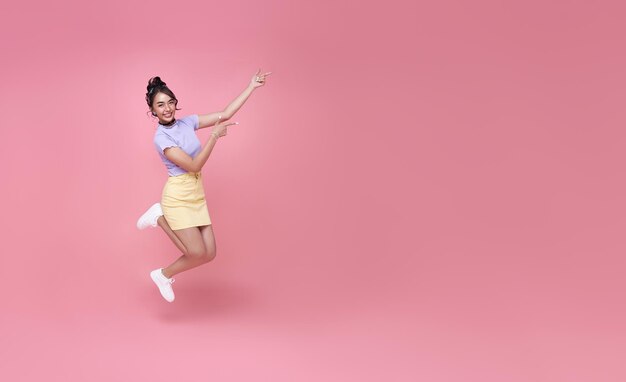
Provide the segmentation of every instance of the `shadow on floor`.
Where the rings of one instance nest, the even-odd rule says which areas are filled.
[[[161,320],[165,322],[190,322],[215,317],[248,315],[261,306],[261,299],[254,290],[249,287],[222,284],[206,285],[186,285],[178,287],[174,286],[176,297],[175,302],[169,303],[162,299],[157,307],[156,312]]]

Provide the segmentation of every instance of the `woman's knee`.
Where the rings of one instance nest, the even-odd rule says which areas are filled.
[[[204,248],[191,248],[186,251],[185,255],[191,258],[197,259],[201,259],[205,257],[205,252]]]
[[[214,248],[210,248],[205,252],[205,256],[204,257],[206,262],[209,262],[213,260],[216,256],[216,249]]]

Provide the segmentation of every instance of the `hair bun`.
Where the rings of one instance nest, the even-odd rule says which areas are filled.
[[[156,76],[150,79],[147,88],[148,92],[157,87],[165,86],[167,84],[161,80],[160,77]]]
[[[151,111],[153,106],[152,104],[156,95],[159,93],[163,93],[173,99],[174,99],[176,106],[178,101],[175,96],[173,92],[167,87],[165,82],[162,81],[160,77],[156,76],[148,80],[147,92],[145,96],[146,101],[148,106]],[[176,108],[177,111],[181,109]]]

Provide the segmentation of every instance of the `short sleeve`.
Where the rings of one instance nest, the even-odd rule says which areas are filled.
[[[154,142],[157,149],[159,151],[163,154],[164,150],[169,147],[175,147],[179,146],[175,141],[168,136],[164,134],[157,134],[154,139]]]
[[[194,114],[189,116],[189,119],[192,125],[194,130],[197,130],[199,126],[199,116],[196,114]]]

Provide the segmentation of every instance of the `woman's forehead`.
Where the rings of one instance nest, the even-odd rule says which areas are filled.
[[[155,104],[157,102],[166,102],[173,98],[164,93],[157,93],[155,96],[154,100]]]

